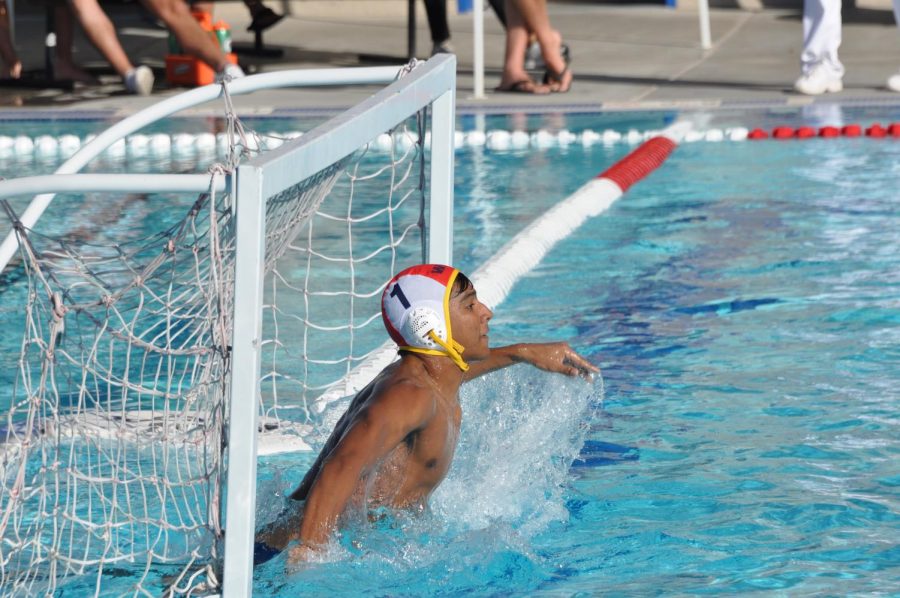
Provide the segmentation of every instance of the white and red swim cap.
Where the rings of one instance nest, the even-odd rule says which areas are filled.
[[[452,339],[449,306],[450,292],[460,271],[450,266],[435,264],[424,264],[405,269],[393,277],[384,290],[382,297],[382,315],[385,326],[389,334],[402,350],[434,355],[444,355],[450,357],[462,371],[466,371],[468,366],[461,355],[465,348]]]

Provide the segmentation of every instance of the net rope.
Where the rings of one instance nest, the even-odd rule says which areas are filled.
[[[3,206],[18,235],[23,262],[22,337],[15,381],[0,400],[3,416],[0,426],[0,595],[50,595],[64,588],[81,594],[190,595],[218,588],[217,564],[221,551],[230,338],[233,320],[235,225],[233,197],[210,192],[193,200],[182,218],[164,230],[112,239],[43,234],[23,227],[7,202]],[[379,294],[396,270],[423,258],[425,195],[425,130],[426,109],[388,132],[373,132],[372,143],[391,144],[388,154],[364,148],[267,200],[263,364],[260,382],[260,453],[305,448],[314,418],[309,405],[319,392],[341,378],[382,343]],[[230,173],[240,161],[261,152],[266,142],[237,118],[225,85],[224,100],[230,149],[225,163],[210,167],[211,182]]]

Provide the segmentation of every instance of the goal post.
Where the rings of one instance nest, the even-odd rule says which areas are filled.
[[[260,386],[262,333],[263,287],[266,270],[266,200],[313,176],[429,106],[431,119],[430,188],[427,260],[446,264],[452,261],[453,181],[455,98],[455,57],[446,54],[431,60],[358,105],[293,142],[238,166],[236,174],[236,228],[234,316],[229,441],[227,452],[227,488],[224,583],[224,596],[246,596],[252,592],[253,550],[255,529],[256,483],[246,483],[257,479],[257,440]]]
[[[0,217],[8,216],[14,230],[7,243],[21,259],[22,276],[11,277],[3,291],[22,316],[15,371],[0,392],[0,596],[17,595],[193,595],[199,590],[241,597],[252,592],[255,525],[271,520],[272,492],[257,512],[257,459],[278,452],[308,450],[322,440],[323,422],[336,412],[329,401],[346,398],[350,373],[358,380],[377,373],[371,357],[384,355],[379,297],[386,282],[399,270],[417,261],[452,262],[455,56],[442,55],[408,67],[268,73],[171,97],[116,124],[87,144],[53,175],[0,181]],[[113,143],[170,114],[216,97],[224,98],[228,164],[213,164],[208,174],[75,174]],[[301,136],[258,133],[234,114],[229,96],[261,89],[356,83],[386,85],[365,101]],[[77,219],[35,227],[55,192]],[[39,194],[20,215],[5,198]],[[0,264],[13,254],[0,249]]]

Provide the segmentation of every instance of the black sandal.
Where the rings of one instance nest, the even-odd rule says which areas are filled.
[[[549,86],[552,93],[565,93],[569,91],[573,80],[568,65],[560,72],[558,74],[550,69],[545,70],[543,80],[543,84]],[[568,86],[564,89],[562,88],[567,72],[570,76]]]

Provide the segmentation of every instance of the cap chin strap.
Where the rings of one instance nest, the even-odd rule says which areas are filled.
[[[428,335],[431,339],[445,350],[447,354],[460,369],[464,372],[468,370],[469,366],[463,359],[461,355],[465,350],[463,346],[451,338],[449,344],[443,341],[432,328],[428,333]]]

